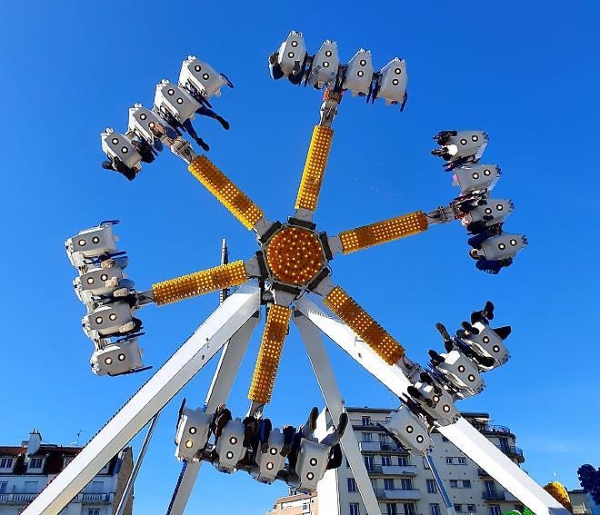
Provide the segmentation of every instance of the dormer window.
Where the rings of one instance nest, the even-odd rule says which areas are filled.
[[[0,458],[0,471],[12,471],[14,460],[12,457],[4,457]]]
[[[30,458],[28,468],[30,470],[37,470],[42,468],[43,462],[43,458]]]
[[[65,468],[68,464],[72,462],[74,458],[73,456],[63,457],[63,468]]]

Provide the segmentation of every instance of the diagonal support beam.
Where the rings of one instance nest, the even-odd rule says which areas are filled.
[[[264,212],[246,195],[221,171],[205,156],[201,156],[194,159],[189,166],[188,169],[196,179],[204,185],[248,230],[255,229],[259,221],[264,218]]]
[[[293,320],[299,330],[327,407],[334,421],[337,421],[344,410],[344,403],[328,357],[322,342],[319,330],[307,317],[296,310]],[[380,515],[379,505],[372,486],[353,428],[349,423],[340,441],[342,448],[347,459],[360,492],[368,515]]]
[[[259,320],[258,312],[256,317],[251,317],[234,335],[225,346],[221,356],[205,401],[205,410],[209,413],[214,412],[218,405],[227,401],[251,337]],[[179,515],[183,514],[202,465],[202,461],[197,462],[188,462],[182,474],[167,511],[167,515]]]
[[[314,128],[296,200],[295,209],[312,212],[316,210],[323,179],[333,137],[333,128],[317,124]]]
[[[341,246],[341,251],[346,254],[361,250],[377,245],[393,241],[423,232],[427,230],[429,224],[427,216],[422,211],[417,211],[412,213],[364,226],[354,229],[341,232],[336,238]]]
[[[210,360],[249,318],[260,309],[260,288],[253,286],[240,289],[230,297],[218,308],[209,317],[173,355],[91,440],[77,456],[40,494],[24,511],[24,515],[58,515],[65,507],[93,478],[106,464],[115,455],[180,391]]]
[[[239,260],[234,262],[168,280],[152,285],[152,296],[156,304],[160,306],[186,299],[198,296],[211,292],[224,289],[243,284],[248,280],[247,270],[243,261]]]
[[[455,424],[437,427],[439,431],[511,493],[538,515],[569,515],[568,511],[504,454],[464,419],[460,418]],[[407,388],[411,383],[399,366],[384,364],[379,357],[360,337],[344,324],[327,316],[313,303],[304,297],[296,303],[296,308],[370,373],[399,397],[407,396]]]

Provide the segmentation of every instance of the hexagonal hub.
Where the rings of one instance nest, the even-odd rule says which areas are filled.
[[[298,227],[284,226],[271,237],[264,249],[267,264],[275,280],[295,286],[302,286],[313,280],[326,263],[323,247],[317,235],[312,231]]]

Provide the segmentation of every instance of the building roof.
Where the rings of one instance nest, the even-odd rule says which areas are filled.
[[[64,458],[69,458],[74,457],[81,452],[82,447],[66,446],[61,446],[54,444],[41,444],[39,448],[34,454],[27,455],[27,446],[0,446],[0,456],[5,457],[12,457],[16,460],[10,475],[22,475],[27,474],[27,457],[45,458],[43,469],[38,474],[45,475],[57,474],[62,471],[64,463]],[[114,474],[118,456],[115,456],[109,463],[107,474]],[[0,472],[0,476],[8,474]]]

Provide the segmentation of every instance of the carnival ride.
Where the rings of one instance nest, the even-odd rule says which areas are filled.
[[[208,461],[227,474],[242,469],[264,484],[280,480],[300,491],[313,492],[326,471],[340,465],[343,448],[369,515],[381,513],[321,338],[323,332],[403,401],[385,427],[410,452],[428,457],[434,445],[428,433],[437,429],[537,515],[568,513],[557,501],[459,415],[454,401],[475,395],[485,387],[481,374],[504,364],[509,357],[504,342],[511,327],[491,328],[495,307],[489,302],[453,335],[438,323],[446,353],[431,352],[427,368],[408,359],[401,344],[370,316],[343,288],[331,281],[331,260],[339,254],[347,254],[423,232],[433,225],[459,220],[466,227],[477,268],[493,274],[510,265],[516,253],[528,243],[523,235],[503,233],[502,224],[514,205],[508,200],[488,197],[500,175],[500,167],[479,163],[489,138],[483,131],[441,131],[434,138],[440,147],[431,152],[443,159],[461,193],[447,205],[425,212],[419,211],[331,235],[319,230],[313,221],[333,136],[333,124],[344,93],[404,108],[407,100],[406,63],[397,57],[375,72],[370,51],[360,49],[346,65],[340,62],[336,42],[326,40],[316,54],[308,55],[302,33],[292,32],[269,59],[271,77],[326,90],[318,123],[314,128],[294,208],[285,222],[273,221],[204,155],[198,154],[183,136],[185,132],[205,151],[209,147],[191,124],[196,114],[214,118],[227,130],[230,124],[212,109],[211,101],[232,81],[192,55],[183,62],[178,84],[163,79],[157,86],[152,110],[136,103],[129,111],[128,130],[123,134],[107,128],[100,137],[107,160],[101,165],[134,181],[144,163],[151,163],[165,146],[187,163],[189,171],[248,229],[256,234],[258,250],[248,261],[223,262],[220,266],[154,284],[148,291],[138,291],[124,272],[129,260],[117,247],[113,220],[83,231],[65,241],[67,253],[78,274],[73,287],[88,311],[82,321],[84,333],[95,343],[91,363],[94,374],[120,375],[145,370],[139,345],[143,322],[134,315],[150,302],[160,306],[211,292],[236,288],[175,353],[106,424],[65,469],[25,510],[25,515],[58,514],[98,471],[151,420],[152,428],[161,409],[222,349],[220,360],[203,408],[194,410],[182,405],[176,432],[176,456],[185,463],[167,513],[182,514],[202,463]],[[274,428],[265,413],[270,402],[284,342],[292,320],[300,332],[328,409],[320,414],[313,409],[305,426]],[[267,318],[249,390],[250,407],[244,417],[234,417],[225,405],[247,346],[263,312]],[[312,301],[319,300],[334,316]]]

